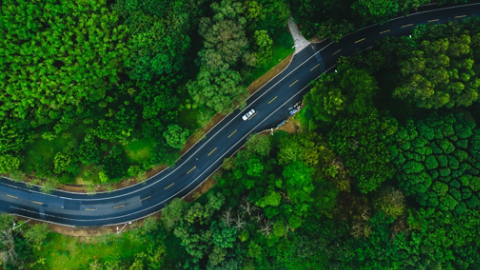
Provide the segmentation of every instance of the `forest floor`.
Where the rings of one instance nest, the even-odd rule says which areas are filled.
[[[289,117],[284,125],[283,125],[279,128],[276,130],[282,130],[287,132],[290,134],[292,134],[297,133],[297,127],[298,129],[298,133],[301,133],[303,132],[300,121],[298,117],[296,118]]]

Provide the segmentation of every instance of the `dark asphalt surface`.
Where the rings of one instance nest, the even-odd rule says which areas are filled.
[[[40,193],[37,187],[28,188],[22,183],[16,183],[4,178],[0,179],[0,211],[69,226],[95,226],[120,224],[144,217],[160,210],[173,198],[185,196],[217,170],[225,158],[231,155],[244,144],[249,134],[275,127],[289,116],[288,108],[300,101],[308,89],[308,83],[315,79],[323,73],[332,70],[338,57],[351,55],[354,51],[367,49],[375,41],[388,36],[396,36],[409,35],[416,25],[430,23],[444,23],[450,20],[457,20],[480,15],[480,3],[423,11],[394,19],[383,25],[375,24],[343,37],[337,44],[327,40],[317,44],[312,44],[296,54],[287,68],[248,99],[246,107],[241,111],[237,110],[227,117],[207,134],[204,140],[200,141],[185,154],[173,168],[169,168],[141,184],[108,193],[98,193],[94,195],[55,191],[51,194]],[[245,122],[240,117],[253,107],[258,113]]]

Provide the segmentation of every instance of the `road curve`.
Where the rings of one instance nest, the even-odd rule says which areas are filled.
[[[104,192],[91,195],[61,191],[57,190],[50,194],[41,193],[37,187],[27,188],[24,183],[16,183],[4,178],[0,178],[0,212],[6,212],[25,217],[68,226],[80,227],[89,226],[115,225],[142,218],[159,211],[173,198],[185,196],[217,170],[221,165],[224,158],[230,156],[244,144],[248,135],[274,127],[289,116],[288,108],[302,99],[303,94],[307,91],[309,83],[334,67],[337,58],[342,55],[347,56],[358,50],[368,49],[376,41],[388,36],[409,35],[415,25],[431,23],[444,23],[451,20],[458,20],[480,15],[480,3],[466,5],[449,7],[420,12],[393,19],[382,25],[376,24],[364,28],[354,33],[345,36],[337,43],[326,41],[316,44],[312,44],[296,54],[287,68],[248,99],[245,109],[236,111],[228,116],[182,157],[174,167],[166,169],[143,183],[108,193]],[[242,115],[253,107],[257,112],[247,121],[242,121]]]

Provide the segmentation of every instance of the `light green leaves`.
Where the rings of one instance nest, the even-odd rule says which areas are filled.
[[[184,129],[179,126],[175,124],[173,124],[168,126],[167,131],[166,130],[163,134],[166,140],[168,145],[174,148],[181,149],[184,145],[188,138],[189,133],[189,129]]]

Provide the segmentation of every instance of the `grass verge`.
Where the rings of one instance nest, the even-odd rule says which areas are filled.
[[[147,139],[141,139],[130,142],[127,144],[123,146],[125,152],[128,160],[131,163],[141,163],[150,159],[152,152],[152,151],[155,146],[155,141],[152,137]]]
[[[85,135],[85,127],[80,125],[76,126],[73,126],[64,133],[70,134],[70,137],[66,138],[60,134],[54,139],[50,140],[39,138],[29,145],[27,147],[24,152],[25,161],[22,165],[22,171],[27,173],[31,173],[34,168],[34,164],[40,164],[40,166],[52,166],[54,158],[56,153],[66,148],[70,144],[79,143],[79,139],[83,138]]]
[[[284,28],[281,33],[276,36],[278,37],[273,39],[272,50],[272,60],[267,64],[263,66],[257,68],[252,71],[249,76],[245,78],[245,84],[249,85],[260,77],[262,76],[295,51],[293,47],[293,41],[289,32],[287,28]]]
[[[44,259],[41,267],[36,269],[62,270],[67,269],[72,270],[89,269],[89,264],[96,260],[100,260],[110,256],[133,257],[135,253],[142,251],[145,244],[139,241],[132,240],[128,237],[129,232],[124,233],[115,240],[104,243],[100,243],[96,238],[81,238],[63,235],[55,233],[48,239],[40,250],[35,250],[36,257]],[[36,266],[39,266],[37,261]]]

